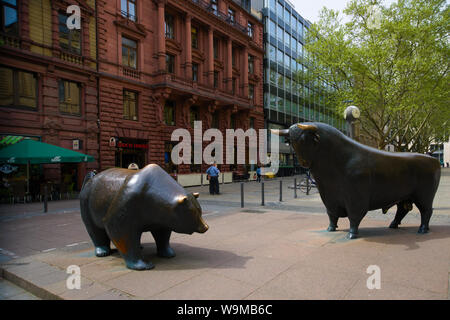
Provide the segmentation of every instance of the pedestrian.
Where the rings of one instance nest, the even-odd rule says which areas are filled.
[[[217,164],[214,162],[206,171],[207,176],[208,174],[209,186],[209,190],[211,195],[217,194],[221,194],[219,192],[219,182],[218,180],[220,172],[218,168],[217,169]]]
[[[261,168],[258,166],[256,171],[257,175],[257,182],[259,182],[260,184],[261,180]]]

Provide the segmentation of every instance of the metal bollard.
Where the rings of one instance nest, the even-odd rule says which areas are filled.
[[[296,200],[297,196],[297,180],[298,179],[294,178],[294,197]]]
[[[262,200],[262,204],[260,205],[265,206],[264,197],[264,182],[261,182],[261,190]]]
[[[241,208],[244,208],[244,184],[245,183],[241,182]]]
[[[48,188],[45,184],[44,189],[44,212],[48,212]]]
[[[306,182],[306,192],[307,190],[306,194],[309,195],[309,178],[307,175]]]
[[[282,202],[282,180],[280,180],[280,197],[279,201]]]

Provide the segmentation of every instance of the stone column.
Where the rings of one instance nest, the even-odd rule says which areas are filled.
[[[228,38],[227,41],[227,50],[226,69],[226,77],[225,75],[226,81],[226,88],[228,92],[231,92],[232,90],[232,72],[233,68],[232,63],[232,42],[231,38]]]
[[[191,24],[192,16],[188,14],[187,13],[185,20],[185,47],[186,51],[185,70],[185,75],[187,80],[192,80],[192,43]]]
[[[207,70],[208,76],[208,83],[212,88],[214,85],[214,45],[213,28],[209,26],[208,33],[208,60],[207,58],[208,64]]]
[[[165,71],[166,69],[166,51],[165,28],[165,0],[161,0],[157,2],[158,8],[157,16],[158,20],[158,32],[157,36],[158,44],[158,68],[160,72]]]
[[[244,47],[243,52],[243,62],[241,74],[242,74],[242,85],[243,91],[242,93],[243,97],[248,98],[248,74],[249,76],[248,69],[248,48],[246,47]]]

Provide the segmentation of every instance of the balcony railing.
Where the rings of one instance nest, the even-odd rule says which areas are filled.
[[[20,48],[20,38],[16,36],[0,33],[0,46],[5,45],[12,47]]]
[[[75,54],[65,51],[61,50],[60,53],[60,57],[62,60],[77,64],[82,65],[83,65],[83,57],[79,55]]]
[[[194,3],[205,10],[212,13],[218,17],[218,18],[234,27],[238,30],[247,35],[248,37],[248,27],[244,26],[240,24],[234,19],[232,17],[221,12],[212,6],[210,1],[200,0],[190,0]]]
[[[122,67],[122,71],[123,75],[129,77],[137,79],[140,79],[140,72],[137,70],[123,66]]]

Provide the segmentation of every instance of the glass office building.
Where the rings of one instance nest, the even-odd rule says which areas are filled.
[[[307,53],[304,49],[304,38],[308,30],[310,23],[299,14],[287,0],[252,0],[252,9],[261,13],[264,25],[264,46],[265,50],[264,69],[264,104],[266,128],[271,129],[287,128],[295,123],[311,121],[327,123],[341,130],[345,128],[344,120],[325,107],[325,99],[327,84],[320,79],[313,79],[314,81],[308,82],[298,75],[303,72],[308,73],[311,63]],[[292,150],[283,139],[280,144],[280,166],[283,170],[280,174],[292,174],[296,165]]]

